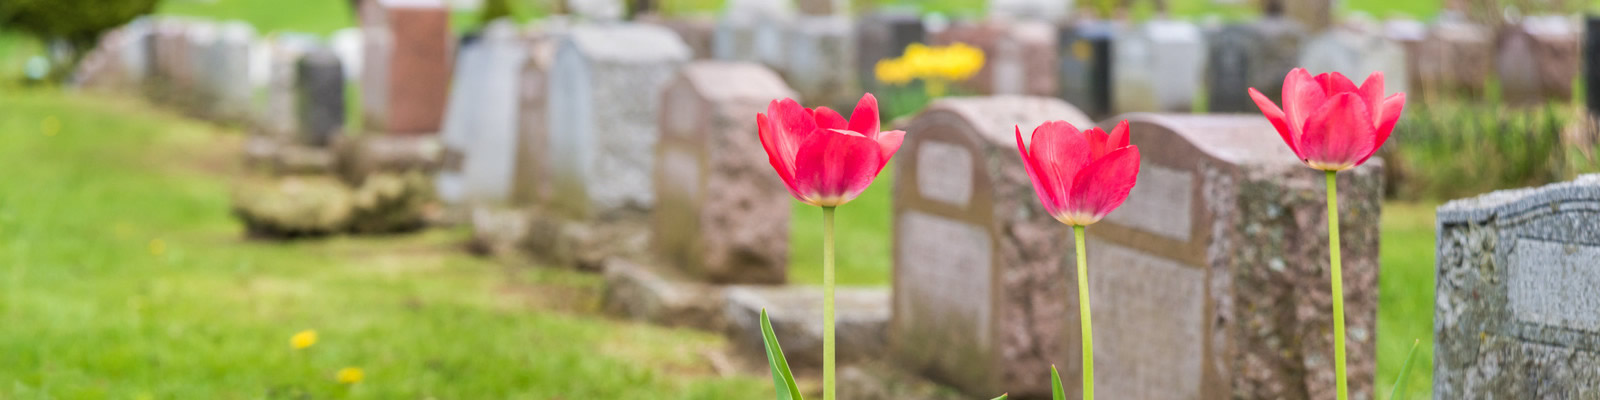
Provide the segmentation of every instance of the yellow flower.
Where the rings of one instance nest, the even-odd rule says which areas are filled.
[[[361,382],[364,378],[364,372],[361,368],[353,367],[346,367],[337,372],[336,378],[339,383],[346,384],[355,384]]]
[[[914,78],[912,73],[900,59],[888,59],[886,60],[880,60],[875,67],[875,74],[878,80],[885,83],[898,85],[907,83]]]
[[[291,338],[290,343],[292,348],[297,350],[307,348],[315,345],[318,339],[317,332],[314,330],[306,330],[295,334]]]
[[[161,239],[157,238],[150,241],[148,245],[148,249],[151,255],[159,257],[163,255],[166,250],[166,246],[165,242]]]

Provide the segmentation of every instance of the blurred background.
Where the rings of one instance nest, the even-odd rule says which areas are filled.
[[[252,137],[284,120],[262,113],[275,100],[276,49],[299,38],[325,43],[341,64],[340,90],[313,99],[343,103],[313,129],[353,136],[375,130],[363,107],[359,0],[4,0],[0,2],[0,315],[0,399],[331,398],[744,399],[772,396],[764,366],[731,359],[721,334],[623,321],[600,313],[605,281],[598,273],[509,264],[468,246],[481,233],[464,224],[412,233],[323,237],[319,240],[263,241],[249,201],[282,194],[250,192]],[[1378,338],[1377,392],[1388,394],[1413,339],[1423,340],[1409,398],[1427,398],[1431,385],[1435,207],[1444,201],[1502,189],[1541,185],[1600,170],[1599,145],[1587,84],[1591,57],[1584,13],[1600,11],[1600,0],[1342,0],[1306,12],[1295,0],[1136,0],[1060,2],[1060,15],[1049,16],[1050,82],[1028,79],[1002,84],[987,67],[1007,56],[957,34],[966,23],[1008,29],[1010,19],[995,21],[1006,0],[855,0],[834,12],[863,21],[887,21],[909,14],[924,34],[879,53],[855,52],[852,65],[830,65],[883,100],[885,126],[913,115],[937,97],[1013,92],[1063,97],[1098,120],[1124,111],[1257,112],[1235,94],[1211,88],[1223,79],[1206,74],[1196,89],[1139,104],[1074,85],[1066,59],[1088,66],[1113,55],[1079,42],[1100,21],[1126,29],[1152,21],[1183,22],[1210,39],[1231,28],[1279,17],[1299,24],[1289,60],[1344,71],[1359,82],[1370,71],[1385,70],[1392,91],[1404,88],[1411,101],[1382,156],[1385,162]],[[168,21],[212,21],[220,39],[242,34],[243,65],[200,64],[218,70],[216,87],[238,87],[199,98],[154,94],[129,79],[114,38],[125,26],[157,26]],[[621,14],[643,20],[696,21],[706,34],[739,10],[738,0],[628,0],[620,11],[587,10],[595,2],[538,0],[449,0],[447,4],[451,47],[483,38],[492,20],[537,27],[560,15]],[[866,193],[840,212],[840,284],[882,288],[891,284],[891,168]],[[819,284],[821,229],[813,208],[795,203],[786,280],[801,284]],[[820,97],[852,104],[859,89],[831,98],[824,83]],[[1276,68],[1266,78],[1240,77],[1251,87],[1283,77]],[[426,205],[403,205],[424,216],[443,212]],[[772,65],[793,83],[807,74]],[[1354,32],[1330,38],[1314,47],[1323,32]],[[286,189],[297,199],[316,185]],[[1226,54],[1198,43],[1195,52]],[[699,59],[719,50],[695,47]],[[396,191],[412,190],[401,176]]]

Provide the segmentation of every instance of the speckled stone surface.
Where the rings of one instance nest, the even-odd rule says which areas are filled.
[[[1435,399],[1591,399],[1600,394],[1600,289],[1600,210],[1600,175],[1587,175],[1572,181],[1540,187],[1502,191],[1447,203],[1438,209],[1437,286],[1435,320]]]

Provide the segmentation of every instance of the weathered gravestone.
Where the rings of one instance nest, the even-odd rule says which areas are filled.
[[[548,152],[549,128],[548,114],[549,104],[549,76],[561,38],[570,28],[562,23],[548,23],[530,27],[525,33],[526,60],[521,67],[518,83],[517,150],[511,200],[513,205],[532,205],[548,199],[552,191],[547,172],[546,156]]]
[[[1406,75],[1408,71],[1405,51],[1400,45],[1379,34],[1360,30],[1340,28],[1326,31],[1312,38],[1304,45],[1300,57],[1300,65],[1314,75],[1335,72],[1341,73],[1359,86],[1371,73],[1382,71],[1385,76],[1385,87],[1388,93],[1406,92],[1408,80]]]
[[[299,114],[302,110],[301,99],[297,94],[298,82],[298,62],[302,56],[323,46],[317,37],[309,34],[283,33],[275,35],[269,42],[269,75],[265,98],[265,106],[258,117],[255,132],[283,143],[298,142],[310,136],[299,129],[303,126],[297,122],[302,120]]]
[[[362,69],[363,53],[364,49],[361,29],[353,27],[338,30],[333,33],[329,41],[333,50],[338,56],[345,72],[345,80],[359,80]]]
[[[1014,128],[1020,125],[1025,137],[1046,120],[1064,119],[1077,126],[1090,127],[1093,121],[1071,106],[1055,98],[1000,96],[939,99],[911,121],[906,129],[910,133],[895,158],[893,316],[890,325],[891,354],[898,364],[976,395],[1006,392],[1019,396],[1048,396],[1050,364],[1067,362],[1075,342],[1068,342],[1067,284],[1060,265],[1072,255],[1062,244],[1070,241],[1069,229],[1052,218],[1039,204],[1017,151]]]
[[[1438,209],[1437,292],[1434,322],[1435,356],[1434,399],[1495,398],[1590,399],[1600,395],[1600,290],[1600,229],[1600,175],[1585,175],[1574,181],[1540,187],[1501,191],[1470,199],[1451,201]]]
[[[112,90],[129,90],[139,88],[148,70],[149,47],[146,43],[151,36],[152,22],[147,18],[140,18],[118,28],[105,32],[94,48],[82,57],[73,73],[71,80],[74,87],[85,89]]]
[[[1494,53],[1492,33],[1487,28],[1467,22],[1442,20],[1434,24],[1412,58],[1415,65],[1412,69],[1422,75],[1416,80],[1424,86],[1418,88],[1420,93],[1429,96],[1446,96],[1458,94],[1481,96],[1492,73]]]
[[[187,70],[184,33],[187,22],[176,18],[160,18],[155,21],[152,40],[150,41],[152,62],[152,74],[146,85],[149,97],[168,104],[174,104],[185,87],[183,78]]]
[[[561,40],[549,78],[548,98],[561,100],[548,103],[549,150],[547,159],[553,191],[550,207],[563,214],[581,219],[605,216],[619,212],[650,210],[654,202],[651,181],[662,89],[679,67],[689,59],[689,49],[675,34],[661,27],[636,24],[616,24],[604,26],[576,26]]]
[[[1065,19],[1068,15],[1073,6],[1074,1],[1070,0],[988,0],[988,8],[989,16],[1017,19],[1030,19],[1053,23]]]
[[[883,86],[876,80],[876,66],[880,61],[900,57],[908,45],[925,41],[926,29],[920,16],[914,11],[883,10],[864,15],[858,21],[856,28],[857,39],[856,48],[857,80],[867,92],[878,92]]]
[[[713,35],[713,57],[719,60],[759,62],[780,72],[785,68],[784,30],[795,17],[793,6],[788,0],[732,0],[726,7],[726,11],[719,19]]]
[[[1580,32],[1578,26],[1564,16],[1526,17],[1521,23],[1508,25],[1502,30],[1495,62],[1501,86],[1502,99],[1512,105],[1541,105],[1548,100],[1564,101],[1571,98],[1573,79],[1578,75],[1579,65]]]
[[[451,62],[449,12],[440,0],[371,0],[363,3],[363,55],[362,92],[364,129],[373,132],[432,135],[439,132],[446,104]]]
[[[217,24],[210,21],[197,21],[189,24],[184,31],[184,65],[178,77],[178,86],[181,92],[178,104],[189,115],[199,118],[207,118],[215,115],[217,94],[216,82],[220,80],[220,73],[214,68],[211,49],[218,36]]]
[[[776,99],[794,97],[794,92],[775,73],[754,63],[698,62],[685,66],[665,88],[659,120],[661,135],[656,154],[654,184],[657,203],[653,213],[653,246],[667,263],[694,276],[719,283],[783,283],[787,278],[789,196],[783,184],[772,171],[751,116],[766,111],[768,104]]]
[[[694,60],[710,59],[714,57],[713,50],[713,41],[717,24],[716,20],[708,17],[687,16],[683,17],[666,17],[655,13],[637,17],[634,21],[658,25],[673,31],[691,48]]]
[[[208,51],[208,76],[215,101],[212,107],[214,118],[225,121],[247,121],[255,109],[251,84],[249,78],[251,71],[251,48],[255,41],[256,33],[252,26],[242,21],[229,21],[219,25],[217,37]]]
[[[332,50],[325,48],[317,48],[303,55],[297,65],[296,102],[300,108],[296,114],[299,119],[299,143],[317,147],[326,147],[336,138],[342,134],[346,117],[345,89],[344,72],[339,58]]]
[[[1239,116],[1131,114],[1105,122],[1129,119],[1131,141],[1142,152],[1139,179],[1125,204],[1088,230],[1089,286],[1094,315],[1104,316],[1094,322],[1097,389],[1105,398],[1282,399],[1333,398],[1334,392],[1331,303],[1328,263],[1324,174],[1303,166],[1264,117]],[[1340,175],[1341,212],[1349,378],[1354,398],[1372,399],[1375,352],[1381,163],[1373,162]],[[1063,382],[1079,382],[1081,355],[1064,359]],[[1068,343],[1078,342],[1077,306],[1067,308]],[[1066,299],[1077,299],[1075,277],[1068,276]]]
[[[805,104],[816,106],[831,106],[840,109],[850,109],[859,96],[854,71],[844,66],[855,65],[855,43],[854,26],[848,16],[803,16],[794,20],[787,29],[784,75],[798,93]]]
[[[960,23],[931,35],[932,43],[939,45],[949,45],[963,43],[979,48],[985,54],[985,62],[976,74],[961,85],[968,90],[980,94],[1054,96],[1057,90],[1056,31],[1051,24],[1038,21],[985,20],[977,23]]]
[[[450,98],[442,140],[446,148],[448,162],[438,177],[441,199],[450,204],[463,204],[471,206],[500,206],[510,204],[517,148],[518,77],[527,59],[527,49],[515,24],[506,18],[492,22],[485,30],[481,38],[464,44]]]
[[[1192,110],[1194,102],[1202,87],[1206,65],[1206,45],[1198,27],[1188,22],[1168,20],[1153,20],[1120,35],[1113,51],[1113,108],[1118,112],[1155,111],[1187,112]]]
[[[1058,93],[1062,99],[1080,108],[1092,117],[1103,118],[1110,115],[1112,103],[1112,59],[1113,45],[1118,27],[1114,22],[1098,20],[1086,20],[1064,26],[1060,29],[1058,40],[1059,60]]]
[[[1208,39],[1209,49],[1207,72],[1209,87],[1208,111],[1218,113],[1253,113],[1260,110],[1249,96],[1247,88],[1255,88],[1281,105],[1282,83],[1288,72],[1297,66],[1301,42],[1305,36],[1299,24],[1283,18],[1268,18],[1253,23],[1227,26],[1217,31]]]

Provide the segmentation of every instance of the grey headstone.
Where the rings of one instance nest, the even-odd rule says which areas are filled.
[[[209,58],[212,62],[208,68],[211,72],[209,76],[216,100],[215,109],[217,118],[228,121],[246,121],[256,107],[249,78],[251,71],[251,49],[255,42],[256,33],[252,26],[242,21],[231,21],[219,25],[217,40],[212,45]]]
[[[988,0],[988,11],[990,16],[1015,19],[1031,19],[1049,22],[1056,22],[1064,20],[1069,16],[1075,2],[1071,0]]]
[[[1289,71],[1298,66],[1299,46],[1305,35],[1297,23],[1281,18],[1270,18],[1247,24],[1227,26],[1213,33],[1208,41],[1210,49],[1207,71],[1209,87],[1208,111],[1216,113],[1250,113],[1258,110],[1245,88],[1255,88],[1277,103],[1281,103],[1282,82]]]
[[[482,44],[488,53],[483,75],[474,79],[482,79],[480,98],[471,114],[476,121],[467,146],[463,167],[465,178],[464,196],[469,204],[502,205],[510,201],[513,182],[518,135],[517,118],[520,73],[527,60],[526,47],[514,23],[508,20],[496,20],[485,31]]]
[[[464,173],[467,150],[473,143],[479,128],[478,111],[485,106],[483,94],[487,86],[495,84],[485,79],[489,68],[490,55],[480,36],[466,36],[458,44],[447,106],[440,135],[445,153],[441,170],[435,177],[435,186],[441,201],[447,204],[458,205],[466,201],[466,193]]]
[[[876,12],[862,16],[858,21],[856,29],[857,35],[855,60],[858,66],[857,79],[868,92],[879,91],[876,77],[876,66],[879,61],[900,57],[908,45],[926,41],[926,32],[921,17],[914,12]]]
[[[334,52],[338,55],[345,72],[345,79],[354,81],[358,79],[362,70],[363,52],[363,31],[359,28],[346,28],[334,32],[330,39],[330,44]]]
[[[548,159],[553,187],[553,209],[578,218],[607,215],[619,211],[651,209],[654,202],[651,180],[657,136],[656,119],[661,106],[660,92],[671,77],[690,56],[690,49],[671,31],[656,26],[629,24],[575,27],[560,43],[550,75],[549,98],[561,100],[549,102],[549,147]]]
[[[804,103],[816,106],[826,105],[847,109],[853,105],[859,93],[853,70],[841,66],[855,65],[854,57],[856,40],[851,20],[845,16],[805,16],[795,20],[788,28],[786,50],[786,78],[800,95]]]
[[[1400,45],[1377,33],[1337,27],[1310,38],[1303,47],[1299,64],[1313,75],[1338,71],[1359,86],[1372,73],[1382,71],[1385,76],[1385,87],[1388,94],[1405,92],[1409,81],[1407,75],[1408,70],[1405,51]]]
[[[187,89],[182,93],[181,104],[184,109],[196,117],[207,118],[215,115],[219,89],[216,84],[221,80],[221,73],[213,67],[217,61],[212,51],[214,43],[218,40],[218,28],[216,23],[208,21],[201,21],[190,24],[186,29],[184,35],[186,42],[185,52],[186,56],[184,70],[188,73],[179,80],[187,83],[180,90]]]
[[[786,51],[784,44],[785,29],[796,16],[792,4],[785,0],[734,0],[727,5],[726,10],[719,20],[713,36],[712,51],[714,58],[721,60],[758,62],[782,72],[786,66],[784,58]]]
[[[1508,25],[1502,29],[1496,56],[1496,67],[1501,85],[1502,98],[1507,103],[1515,105],[1542,105],[1549,101],[1564,101],[1571,98],[1573,79],[1577,77],[1580,66],[1579,45],[1581,31],[1575,22],[1564,16],[1530,16],[1515,24]]]
[[[260,134],[286,142],[296,141],[307,136],[300,131],[300,97],[295,93],[298,86],[297,64],[301,56],[322,46],[317,37],[307,34],[284,33],[275,35],[270,42],[269,81],[266,88],[265,104],[257,118],[256,131]]]
[[[1192,110],[1195,97],[1200,93],[1204,77],[1206,58],[1206,45],[1198,27],[1192,23],[1169,20],[1152,20],[1120,36],[1113,50],[1113,101],[1118,112],[1151,111],[1187,112]]]
[[[1116,32],[1120,29],[1115,24],[1107,21],[1090,20],[1064,26],[1060,30],[1058,41],[1059,51],[1059,94],[1061,98],[1081,109],[1092,117],[1101,118],[1110,116],[1112,103],[1112,54]]]
[[[1575,180],[1541,187],[1501,191],[1447,203],[1438,209],[1437,292],[1434,322],[1435,356],[1434,398],[1590,398],[1600,393],[1600,293],[1600,229],[1600,175],[1585,175]]]
[[[300,108],[297,114],[299,119],[300,144],[322,147],[328,145],[341,134],[345,123],[346,113],[344,72],[339,57],[328,48],[317,48],[303,55],[299,61],[297,68],[297,102]]]

